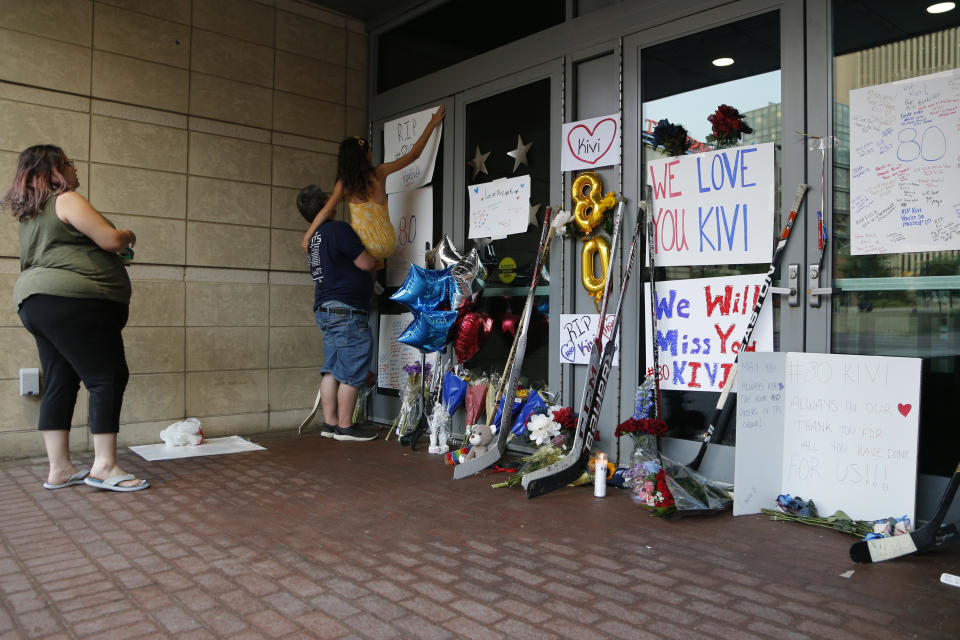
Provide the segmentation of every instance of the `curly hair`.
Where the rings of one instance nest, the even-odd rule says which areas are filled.
[[[47,199],[52,195],[71,190],[67,177],[62,173],[69,162],[61,147],[53,145],[34,145],[19,154],[16,174],[12,185],[0,201],[0,206],[10,208],[13,216],[19,223],[38,215]]]
[[[369,184],[374,170],[367,157],[367,153],[370,149],[370,145],[366,139],[354,136],[346,139],[339,146],[337,180],[342,182],[344,193],[347,197],[366,198],[370,188]]]
[[[302,216],[308,223],[312,223],[318,213],[327,203],[329,196],[319,187],[315,185],[309,185],[301,190],[298,194],[297,201],[297,207]]]

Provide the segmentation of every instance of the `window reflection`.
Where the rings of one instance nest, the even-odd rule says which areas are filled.
[[[850,256],[850,90],[923,76],[960,67],[960,10],[935,15],[924,12],[925,3],[877,2],[858,0],[834,0],[834,124],[833,245],[834,284],[842,293],[832,296],[832,352],[922,357],[921,396],[924,400],[920,424],[919,471],[950,476],[956,463],[955,453],[960,442],[955,429],[944,428],[955,420],[955,408],[952,401],[960,382],[960,251],[944,251]]]
[[[707,140],[712,124],[706,119],[723,103],[738,109],[754,133],[744,135],[740,145],[774,142],[779,150],[782,133],[781,118],[780,25],[779,12],[771,12],[645,49],[642,53],[641,68],[643,143],[641,150],[641,168],[647,161],[668,155],[660,148],[655,151],[651,146],[653,128],[662,118],[683,126],[688,130],[691,146],[687,154],[714,150]],[[672,437],[697,438],[702,434],[717,402],[717,394],[712,392],[664,391],[662,411]],[[657,268],[657,281],[759,273],[766,272],[766,264],[693,266]],[[775,173],[775,212],[780,210],[780,165],[777,151]],[[779,307],[771,296],[767,303],[774,305],[774,349],[779,345]],[[735,441],[735,417],[731,421],[723,442],[729,444]],[[733,65],[719,67],[710,63],[717,57],[734,58]],[[775,220],[775,234],[780,231]]]

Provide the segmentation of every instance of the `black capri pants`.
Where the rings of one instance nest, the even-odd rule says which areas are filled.
[[[73,298],[35,293],[22,302],[18,313],[24,327],[35,337],[44,379],[38,426],[40,430],[69,430],[81,379],[89,392],[89,427],[92,434],[117,433],[124,392],[129,376],[121,333],[127,321],[129,308],[126,304],[100,299]]]

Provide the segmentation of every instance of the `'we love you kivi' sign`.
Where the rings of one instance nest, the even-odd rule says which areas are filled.
[[[774,235],[774,143],[765,144],[731,148],[704,153],[653,160],[647,163],[645,181],[653,187],[656,237],[656,266],[705,265],[767,263],[771,260]]]

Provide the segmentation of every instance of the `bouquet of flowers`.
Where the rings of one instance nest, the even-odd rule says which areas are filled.
[[[402,367],[408,376],[401,393],[401,407],[387,436],[394,432],[399,436],[405,435],[414,429],[419,419],[424,398],[420,395],[421,373],[421,363],[417,362]],[[431,367],[431,363],[426,363],[425,368],[426,377],[429,378]],[[428,392],[427,380],[424,379],[424,395]]]
[[[657,438],[667,433],[667,425],[661,420],[650,415],[655,415],[656,400],[655,373],[649,370],[646,379],[636,391],[635,414],[616,428],[615,436],[630,435],[634,440],[633,464],[624,474],[625,485],[633,488],[634,501],[651,509],[652,515],[675,517],[686,515],[714,513],[722,510],[732,503],[732,485],[711,480],[687,467],[658,453]]]
[[[529,416],[527,423],[527,437],[538,445],[542,445],[561,436],[562,431],[571,432],[577,424],[573,414],[572,408],[553,405],[548,407],[546,414],[536,414]],[[562,440],[565,444],[566,437]]]
[[[655,389],[655,380],[651,371],[646,377],[641,385],[637,389],[635,397],[635,411],[633,415],[617,427],[615,431],[615,437],[630,435],[634,442],[634,456],[644,456],[642,452],[654,449],[656,438],[666,434],[668,427],[664,421],[651,416],[656,406]]]
[[[669,156],[676,156],[683,155],[687,152],[691,145],[688,136],[687,130],[680,124],[672,124],[666,119],[661,119],[657,124],[653,131],[652,147],[655,151],[658,146],[662,145]]]
[[[689,515],[703,515],[722,511],[732,503],[732,485],[708,479],[695,471],[662,455],[658,458],[651,455],[635,461],[631,468],[624,474],[625,482],[634,489],[633,501],[651,509],[652,515],[661,516],[671,519]]]
[[[798,496],[792,498],[790,494],[782,494],[777,497],[777,510],[761,509],[762,512],[770,516],[771,520],[788,521],[803,523],[848,533],[864,540],[868,540],[906,534],[913,530],[910,518],[905,515],[898,518],[891,517],[874,521],[853,519],[841,510],[835,511],[833,515],[825,517],[819,515],[813,500],[804,500]]]
[[[566,449],[551,442],[542,446],[531,455],[521,459],[522,463],[515,474],[511,476],[505,481],[491,485],[494,488],[513,487],[520,486],[523,475],[550,465],[562,459],[566,454]]]
[[[707,117],[708,121],[712,124],[712,133],[705,139],[719,149],[734,146],[741,140],[743,134],[753,133],[753,129],[746,124],[741,113],[735,108],[721,103],[714,114]]]
[[[639,504],[649,507],[653,515],[663,516],[675,510],[675,500],[666,482],[666,475],[663,469],[657,465],[645,466],[641,464],[635,464],[625,475],[626,479],[631,480],[634,492],[633,500]]]

